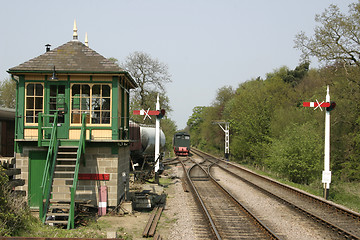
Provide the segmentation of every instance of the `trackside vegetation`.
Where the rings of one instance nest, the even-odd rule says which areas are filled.
[[[360,49],[360,44],[355,38],[360,39],[360,21],[355,20],[360,17],[360,3],[349,5],[349,15],[342,14],[336,6],[332,4],[322,15],[317,15],[315,19],[320,25],[316,28],[314,37],[307,37],[304,32],[297,35],[295,41],[295,47],[301,50],[304,57],[299,65],[294,69],[283,66],[267,74],[265,78],[257,78],[246,81],[239,79],[240,84],[235,88],[227,85],[217,90],[214,102],[209,106],[196,106],[187,123],[192,139],[192,145],[206,151],[223,156],[224,152],[224,134],[221,129],[213,126],[212,122],[220,119],[230,122],[230,148],[231,160],[268,173],[275,177],[303,186],[314,193],[321,195],[321,180],[324,161],[324,136],[325,110],[302,107],[304,101],[325,101],[326,88],[329,84],[331,100],[336,102],[336,107],[331,113],[331,160],[332,182],[330,186],[330,199],[346,205],[358,211],[360,210],[360,134],[360,67],[358,60]],[[317,68],[310,68],[310,62],[307,57],[316,57],[323,65]]]
[[[348,81],[345,69],[336,65],[317,69],[308,70],[308,64],[301,64],[296,68],[304,71],[303,75],[296,79],[297,85],[284,81],[292,72],[286,67],[282,67],[267,75],[266,79],[254,79],[240,84],[237,89],[227,86],[218,90],[216,99],[211,106],[194,108],[192,116],[188,120],[189,131],[192,138],[192,145],[206,151],[222,156],[224,152],[224,134],[220,128],[216,128],[212,124],[213,120],[223,119],[230,122],[230,150],[231,160],[262,170],[294,183],[307,185],[321,188],[321,176],[323,168],[324,150],[324,133],[325,111],[315,110],[302,107],[302,102],[306,101],[325,100],[326,86],[330,86],[331,99],[337,102],[337,108],[331,112],[331,169],[333,174],[330,195],[330,199],[339,199],[335,194],[345,194],[341,189],[350,183],[360,185],[360,110],[357,104],[360,100],[360,74],[354,74],[360,71],[356,66],[348,70],[358,82]],[[360,202],[360,193],[354,190],[352,199]]]

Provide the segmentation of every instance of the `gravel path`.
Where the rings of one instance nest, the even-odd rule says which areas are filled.
[[[161,236],[170,240],[178,240],[197,239],[192,227],[196,224],[192,215],[195,205],[192,197],[190,192],[184,192],[181,181],[180,179],[183,173],[182,167],[178,166],[172,166],[169,172],[175,177],[174,182],[170,189],[166,191],[168,195],[167,199],[166,208],[164,212],[165,218],[169,219],[173,219],[175,221],[170,228],[167,236]]]

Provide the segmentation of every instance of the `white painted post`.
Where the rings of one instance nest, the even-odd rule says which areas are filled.
[[[220,128],[224,131],[225,135],[225,159],[227,159],[228,161],[229,155],[229,140],[230,142],[229,133],[229,122],[222,121],[220,122],[213,122],[213,124],[218,124]],[[220,124],[224,124],[225,128],[222,125]]]
[[[322,174],[322,182],[324,185],[324,198],[328,200],[329,191],[331,180],[330,161],[330,111],[326,111],[325,118],[325,138],[324,157],[324,170]],[[329,86],[327,86],[326,102],[330,103]]]
[[[224,130],[225,134],[225,157],[228,161],[229,155],[229,140],[230,142],[229,133],[229,122],[226,122],[225,125],[225,132]]]
[[[155,139],[155,163],[156,161],[155,168],[155,174],[157,175],[159,168],[159,161],[157,161],[160,155],[160,120],[157,116],[156,120]],[[157,96],[156,110],[160,111],[159,94]]]

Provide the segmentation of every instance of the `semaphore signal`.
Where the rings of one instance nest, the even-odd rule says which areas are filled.
[[[329,195],[330,184],[331,182],[330,160],[330,111],[331,111],[335,108],[336,104],[335,102],[331,101],[330,102],[329,86],[327,86],[326,102],[323,102],[319,103],[317,99],[316,102],[303,102],[303,107],[314,107],[314,111],[315,110],[319,107],[322,112],[322,107],[326,107],[325,122],[325,137],[324,158],[324,170],[322,173],[322,182],[324,185],[324,198],[327,199]]]
[[[322,103],[316,102],[303,102],[303,107],[329,107],[330,105],[330,103],[326,102],[320,102]]]

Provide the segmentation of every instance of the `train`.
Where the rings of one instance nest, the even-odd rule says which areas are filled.
[[[180,156],[188,156],[190,153],[190,136],[188,133],[184,132],[179,132],[174,134],[173,142],[173,146],[175,155]]]
[[[130,145],[130,154],[131,160],[134,166],[140,166],[142,169],[146,165],[154,162],[155,154],[155,126],[150,125],[146,125],[130,122],[129,127],[129,133],[131,142]],[[160,152],[162,156],[165,149],[165,142],[166,140],[164,132],[160,129]]]

